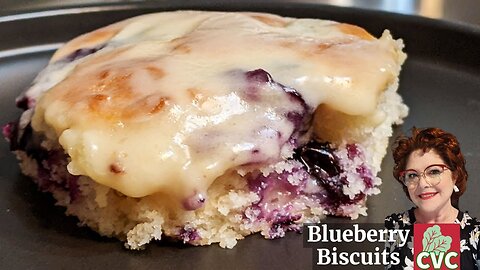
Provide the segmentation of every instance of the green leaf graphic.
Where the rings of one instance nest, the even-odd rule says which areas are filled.
[[[449,250],[451,245],[452,240],[450,236],[442,236],[440,228],[437,224],[425,230],[424,235],[422,242],[423,246],[423,251],[430,252],[435,252],[433,253],[438,254],[441,252],[445,252]]]

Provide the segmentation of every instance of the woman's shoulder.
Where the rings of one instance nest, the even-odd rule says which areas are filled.
[[[479,231],[480,229],[480,220],[479,220],[475,217],[469,216],[471,215],[467,212],[460,212],[459,214],[458,221],[460,224],[462,229],[466,229]]]
[[[473,253],[480,255],[480,250],[478,246],[480,238],[480,221],[476,218],[470,216],[468,212],[458,214],[459,215],[456,222],[460,223],[461,231],[461,239],[462,237],[461,244],[463,246],[469,246],[469,250],[472,250]]]
[[[410,225],[414,223],[414,220],[412,220],[412,215],[413,207],[412,209],[399,213],[394,213],[390,215],[385,218],[385,227],[388,229],[398,229]]]

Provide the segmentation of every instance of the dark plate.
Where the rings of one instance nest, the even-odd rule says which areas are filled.
[[[250,1],[240,3],[203,1],[188,1],[174,4],[158,3],[73,8],[65,10],[40,12],[0,17],[0,124],[17,118],[21,112],[14,107],[14,98],[28,86],[38,71],[45,66],[53,51],[52,44],[60,43],[80,34],[118,20],[140,14],[162,10],[184,9],[265,11],[289,16],[331,19],[356,24],[364,27],[377,36],[386,28],[390,29],[395,37],[404,39],[409,56],[401,76],[400,92],[411,109],[410,114],[403,125],[395,129],[395,135],[408,131],[413,125],[420,127],[434,126],[443,128],[456,134],[462,145],[470,177],[467,193],[460,199],[461,210],[469,210],[473,216],[480,216],[479,176],[480,152],[480,129],[478,125],[480,117],[480,29],[417,17],[363,10],[308,4],[279,3],[261,4]],[[268,241],[257,235],[248,237],[231,250],[222,249],[215,245],[206,247],[189,247],[160,243],[151,244],[145,251],[138,252],[126,251],[118,241],[101,237],[86,228],[77,228],[75,218],[65,217],[61,208],[53,206],[54,202],[49,195],[40,193],[29,179],[21,175],[14,157],[9,151],[6,143],[0,143],[0,269],[108,269],[112,268],[153,269],[262,269],[267,267],[274,269],[308,269],[312,267],[311,250],[302,248],[302,236],[291,232],[283,239]],[[392,159],[389,151],[379,175],[383,178],[382,193],[369,200],[369,216],[360,218],[358,222],[382,222],[386,215],[408,209],[411,205],[400,187],[391,177]],[[326,221],[337,221],[331,217]]]

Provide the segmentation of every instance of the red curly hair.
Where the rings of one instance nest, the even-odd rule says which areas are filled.
[[[453,192],[451,198],[452,205],[457,208],[458,208],[459,197],[465,192],[468,175],[465,166],[465,160],[460,148],[460,145],[455,136],[439,128],[431,128],[419,129],[412,127],[412,137],[401,136],[397,138],[394,144],[393,157],[395,164],[393,170],[393,175],[398,182],[402,184],[403,189],[409,199],[411,200],[408,192],[408,188],[404,185],[400,179],[400,173],[405,169],[407,161],[411,153],[417,150],[421,149],[424,153],[430,150],[435,150],[452,172],[455,183],[459,190],[459,192]]]

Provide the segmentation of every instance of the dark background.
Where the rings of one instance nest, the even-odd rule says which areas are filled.
[[[480,151],[478,123],[480,119],[480,35],[478,16],[478,1],[319,1],[320,3],[292,1],[184,1],[180,2],[162,1],[128,2],[118,5],[103,2],[101,7],[74,8],[74,1],[0,1],[0,31],[0,124],[18,118],[20,111],[14,107],[14,98],[29,85],[33,78],[46,64],[56,45],[82,33],[121,19],[148,12],[183,8],[267,11],[290,16],[332,19],[356,24],[366,28],[377,36],[386,28],[390,29],[395,37],[404,39],[409,57],[401,74],[401,85],[399,91],[410,108],[410,113],[403,125],[395,128],[394,136],[406,132],[414,125],[418,127],[437,126],[455,134],[461,143],[470,176],[467,191],[460,201],[460,208],[480,218],[479,173]],[[20,174],[17,163],[6,142],[0,142],[0,269],[266,269],[311,269],[311,250],[303,248],[302,236],[291,232],[283,239],[268,241],[257,235],[248,237],[231,250],[222,249],[215,245],[204,247],[179,246],[165,243],[153,243],[141,252],[126,251],[118,241],[100,237],[87,228],[77,228],[75,218],[65,217],[62,208],[56,207],[49,195],[38,192],[30,180]],[[382,164],[382,193],[369,199],[369,217],[362,217],[354,222],[377,223],[390,213],[404,211],[412,206],[391,174],[393,164],[390,149]],[[374,11],[374,9],[397,11],[404,13],[443,17],[439,20]],[[21,13],[36,7],[47,11],[37,13]],[[353,222],[345,219],[328,218],[325,222]],[[51,11],[61,5],[69,5],[69,10]],[[342,8],[324,3],[334,3],[357,8]],[[357,9],[370,3],[368,9]],[[88,0],[76,3],[93,3]]]

